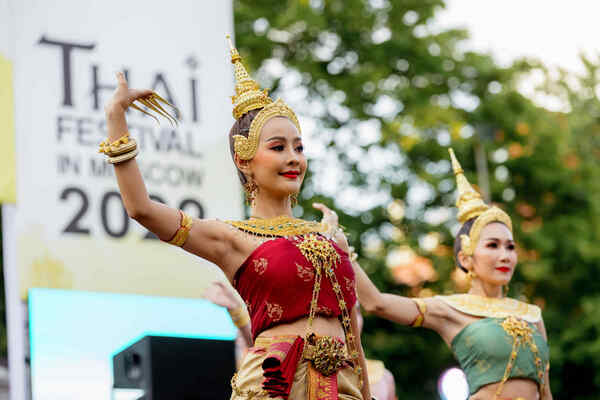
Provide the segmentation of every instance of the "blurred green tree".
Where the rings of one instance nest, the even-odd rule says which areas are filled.
[[[312,0],[262,1],[234,0],[236,43],[245,61],[263,86],[271,88],[299,110],[313,148],[310,171],[296,212],[306,218],[318,218],[310,203],[319,200],[337,210],[366,271],[381,290],[412,296],[459,291],[464,277],[454,269],[451,248],[457,225],[454,215],[455,185],[446,147],[454,147],[471,183],[479,183],[483,193],[503,207],[512,215],[521,259],[509,294],[542,306],[551,346],[551,384],[555,398],[593,399],[600,390],[600,334],[600,112],[597,62],[584,59],[588,72],[581,77],[563,73],[556,79],[538,62],[522,60],[502,68],[488,55],[465,50],[466,31],[440,28],[435,16],[444,6],[443,0]],[[457,364],[444,343],[433,332],[412,330],[368,316],[363,339],[368,356],[383,360],[396,377],[398,398],[429,399],[437,397],[437,380],[444,369]],[[551,112],[517,90],[532,74],[542,76],[543,82],[535,94],[561,107]]]

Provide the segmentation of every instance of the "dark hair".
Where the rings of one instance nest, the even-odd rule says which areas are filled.
[[[231,155],[237,170],[239,179],[242,185],[247,184],[247,179],[245,176],[235,163],[234,135],[239,135],[243,136],[247,138],[249,136],[249,132],[250,126],[253,120],[256,116],[262,109],[263,108],[252,110],[244,114],[235,122],[230,130],[229,135],[229,141],[230,153]]]
[[[463,224],[456,235],[453,248],[454,250],[454,256],[457,266],[462,269],[465,273],[469,271],[461,264],[458,258],[458,254],[462,249],[462,242],[460,238],[464,234],[468,236],[470,233],[471,229],[474,224],[476,217],[468,220]]]

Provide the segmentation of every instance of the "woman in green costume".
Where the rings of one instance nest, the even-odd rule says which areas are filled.
[[[369,312],[403,325],[422,326],[436,331],[451,348],[467,377],[470,391],[470,400],[552,400],[549,382],[549,352],[545,329],[540,310],[537,306],[518,301],[504,296],[504,287],[509,284],[517,262],[517,258],[510,217],[499,208],[486,205],[464,176],[462,168],[450,149],[459,195],[457,202],[459,222],[463,224],[458,233],[454,248],[457,265],[471,278],[471,287],[467,294],[459,294],[418,299],[412,299],[379,291],[355,261],[354,265],[357,276],[357,289],[361,304]]]

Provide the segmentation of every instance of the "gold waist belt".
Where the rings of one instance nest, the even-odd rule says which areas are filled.
[[[307,337],[304,344],[303,359],[311,361],[315,369],[325,376],[330,376],[345,366],[352,365],[351,359],[348,357],[345,344],[340,340],[336,338],[328,336],[317,337],[314,333]]]

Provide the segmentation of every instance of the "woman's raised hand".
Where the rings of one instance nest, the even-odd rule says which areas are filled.
[[[349,245],[347,239],[342,230],[339,226],[339,218],[336,212],[321,203],[313,203],[313,208],[320,210],[323,214],[323,219],[320,221],[328,226],[328,233],[331,237],[338,245],[343,251],[349,252]]]
[[[133,89],[129,88],[125,75],[121,72],[116,72],[117,82],[117,87],[111,99],[106,106],[105,109],[106,113],[117,111],[125,112],[125,111],[134,101],[151,95],[153,91],[149,89]]]

